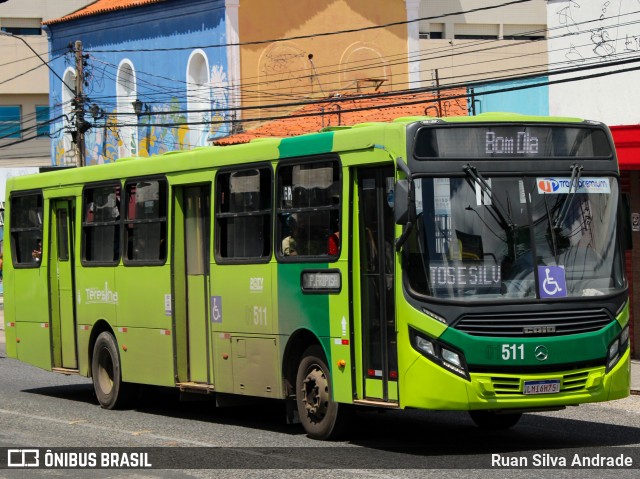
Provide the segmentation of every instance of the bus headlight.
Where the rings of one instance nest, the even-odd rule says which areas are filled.
[[[415,345],[420,352],[425,353],[432,356],[436,356],[434,343],[420,336],[416,335],[415,341]]]
[[[610,344],[608,348],[607,361],[607,365],[606,372],[608,372],[614,367],[625,352],[628,346],[629,342],[629,326],[627,325],[621,332]]]
[[[442,356],[443,360],[456,366],[460,368],[462,368],[462,366],[460,358],[458,354],[445,348],[442,348]]]
[[[468,380],[470,379],[467,368],[466,362],[462,353],[455,350],[450,346],[428,337],[424,334],[410,328],[410,338],[413,347],[424,356],[431,361],[448,370]]]
[[[625,349],[625,347],[629,339],[629,326],[626,326],[623,330],[620,336],[620,343],[622,347],[622,349]]]

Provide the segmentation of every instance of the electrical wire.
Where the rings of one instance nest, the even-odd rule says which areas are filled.
[[[337,35],[382,29],[424,21],[445,18],[450,16],[463,15],[496,9],[519,4],[531,2],[533,0],[512,0],[500,4],[475,8],[471,9],[414,19],[358,28],[326,32],[318,32],[311,34],[287,37],[276,39],[260,40],[245,42],[215,44],[204,46],[198,46],[163,48],[110,49],[92,49],[91,52],[98,53],[140,52],[163,51],[171,51],[190,50],[198,48],[223,48],[233,46],[245,46],[305,39]]]
[[[228,112],[233,113],[239,111],[254,109],[263,109],[271,111],[277,111],[280,109],[326,103],[333,103],[344,101],[353,100],[353,97],[346,97],[342,99],[338,98],[297,102],[270,104],[266,106],[256,106],[238,107],[220,108],[196,110],[177,110],[169,112],[158,112],[152,111],[142,114],[142,116],[148,116],[187,115],[197,113],[213,113]],[[186,122],[158,123],[154,123],[153,126],[158,126],[205,125],[225,123],[231,123],[246,122],[246,119],[237,119],[229,118],[222,120],[212,120],[200,122],[189,122],[188,117]],[[364,95],[360,98],[381,98],[394,96],[433,92],[437,91],[433,88],[429,89],[419,88],[417,89],[408,89],[374,95]],[[604,66],[619,65],[624,65],[628,63],[632,63],[638,60],[634,60],[623,63],[615,62],[604,62],[600,64],[591,65],[583,70],[563,69],[557,72],[541,72],[536,74],[537,77],[541,74],[549,74],[570,73],[578,71],[586,71]],[[158,95],[157,102],[163,101],[160,95],[166,95],[177,94],[184,95],[184,88],[180,88],[170,89],[162,87],[155,87],[154,91],[144,92],[151,99],[154,95]],[[486,82],[480,81],[470,84],[465,84],[457,87],[475,87],[500,82],[506,79],[529,79],[534,78],[530,75],[520,76],[506,76]],[[366,27],[362,29],[346,30],[335,32],[325,32],[326,35],[344,33],[349,33],[356,31],[369,30],[375,28],[384,28],[397,24],[410,23],[413,21],[438,18],[439,16],[434,17],[429,17],[373,27]],[[571,81],[578,81],[584,79],[620,73],[620,71],[613,72],[603,72],[592,75],[586,75],[582,77],[571,79]],[[553,84],[566,81],[566,79],[539,83],[532,85],[514,87],[514,89],[521,89]],[[287,113],[285,116],[277,115],[266,118],[259,118],[251,119],[251,121],[266,121],[291,117],[297,117],[297,115],[291,115]],[[267,40],[256,42],[249,42],[234,44],[216,45],[219,46],[250,45],[261,43],[266,43],[287,40],[281,39],[279,40]],[[133,124],[129,123],[120,123],[110,124],[110,127],[129,126],[134,126],[143,127],[148,125],[144,123]],[[378,109],[384,106],[380,105],[369,108],[358,108],[351,110],[343,110],[344,113],[352,111],[361,111],[374,108]],[[505,91],[514,91],[511,89],[502,89],[489,92],[484,92],[481,94],[490,94],[499,93]],[[131,50],[91,50],[90,55],[104,51],[109,51],[118,52]],[[322,34],[316,34],[287,38],[292,39],[310,38]],[[398,56],[407,57],[406,63],[410,63],[410,59],[416,52],[408,54],[399,54]],[[456,80],[454,79],[467,78],[473,74],[466,74],[455,77],[444,78]],[[300,117],[307,116],[316,116],[320,114],[327,114],[326,113],[307,113],[299,115]],[[107,78],[115,80],[117,78],[108,73],[105,66],[104,73]],[[516,3],[523,3],[528,0],[521,1],[509,2],[498,5],[501,6],[510,5]],[[185,81],[167,78],[167,80],[189,85]],[[148,51],[179,50],[183,48],[177,48],[175,49],[152,49]],[[488,63],[492,60],[487,60],[464,65],[471,65],[483,63]],[[459,98],[466,98],[468,95],[447,97],[446,99]],[[397,103],[392,106],[399,106],[413,104],[413,102],[406,103]],[[582,23],[589,23],[603,20],[600,17],[599,19],[589,20]],[[115,116],[123,116],[132,115],[136,113],[120,113]],[[456,84],[448,84],[447,89],[456,88]],[[247,93],[258,94],[263,93],[259,91],[247,91]],[[257,83],[252,86],[269,85],[269,83]],[[622,72],[635,71],[635,68],[622,70]],[[104,101],[115,97],[99,97]],[[373,66],[365,64],[362,69],[371,68]],[[469,55],[469,52],[457,52],[461,55]],[[450,13],[442,16],[461,14],[460,12],[455,13]],[[423,56],[418,59],[412,61],[425,61]],[[65,55],[59,55],[50,62],[58,59]],[[316,76],[331,74],[322,72]],[[497,8],[495,7],[483,7],[482,9]],[[150,80],[146,85],[154,85]],[[634,24],[639,22],[628,22],[628,24]],[[332,83],[323,83],[322,85],[329,85]],[[531,67],[524,67],[521,69],[527,69]],[[552,64],[547,64],[548,69]],[[615,25],[608,28],[616,28]],[[494,48],[502,48],[500,45]],[[320,68],[328,68],[326,65]],[[147,74],[143,72],[136,72],[142,74]],[[199,97],[195,97],[196,103]],[[491,43],[497,40],[490,40]],[[196,47],[199,48],[208,48],[206,47]],[[139,51],[146,51],[148,50],[136,50]],[[434,58],[443,58],[441,57],[431,57]],[[3,148],[8,145],[2,145]],[[450,55],[442,55],[447,57]]]
[[[152,92],[145,92],[146,97],[148,98],[147,103],[158,102],[162,103],[164,98],[154,98],[156,94],[161,95],[165,94],[168,97],[178,94],[182,94],[185,92],[181,89],[169,90],[162,90],[157,89]],[[141,71],[137,71],[139,79],[141,75],[148,75],[152,77],[164,79],[177,82],[181,84],[187,84],[189,83],[182,80],[173,79]],[[475,65],[483,63],[488,63],[496,61],[505,61],[505,59],[498,60],[487,60],[468,63],[455,66]],[[477,53],[490,50],[488,49],[482,49],[478,50],[464,51],[457,54],[468,55],[472,53]],[[251,99],[247,97],[247,92],[245,88],[242,89],[243,97],[243,101],[247,102]],[[493,49],[498,48],[513,47],[513,44],[507,44],[505,45],[500,45],[490,48]],[[431,59],[447,57],[447,58],[451,55],[444,55],[440,57],[428,57]],[[532,53],[518,56],[519,57],[524,57],[528,55],[538,55],[538,53]],[[368,64],[361,68],[370,68],[375,65]],[[589,20],[580,23],[590,23],[597,20]],[[623,25],[639,23],[637,22],[629,22]],[[273,86],[270,84],[270,90],[273,91]],[[262,94],[265,92],[251,92],[254,93]],[[118,67],[112,64],[112,68],[116,68]],[[522,67],[523,71],[529,67]],[[278,82],[280,80],[276,80],[270,83]],[[141,81],[143,86],[146,83]],[[619,15],[614,17],[619,19]],[[601,17],[598,21],[603,21]],[[421,61],[425,61],[424,56]],[[246,85],[245,81],[242,85]],[[329,72],[332,73],[339,73],[337,72]],[[324,83],[325,87],[328,84]],[[634,13],[640,13],[639,11]],[[542,31],[541,29],[536,31]],[[559,36],[565,36],[564,34]],[[610,18],[615,18],[613,17],[607,17]],[[511,57],[512,59],[516,57]],[[107,97],[102,97],[106,99]]]

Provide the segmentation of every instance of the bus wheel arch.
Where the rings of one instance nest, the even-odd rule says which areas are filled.
[[[116,409],[128,406],[135,393],[135,385],[126,383],[122,379],[121,363],[117,340],[112,330],[105,321],[95,326],[91,338],[91,359],[90,366],[95,395],[101,407],[105,409]]]
[[[286,387],[286,392],[288,397],[295,395],[296,379],[299,365],[306,350],[313,345],[321,347],[321,344],[317,336],[307,329],[298,329],[290,337],[286,345],[283,356],[282,365],[282,372]]]
[[[88,347],[89,369],[89,376],[91,377],[93,372],[91,366],[93,361],[94,347],[97,339],[100,334],[104,332],[108,332],[115,337],[113,330],[107,321],[103,319],[99,319],[94,325],[91,332]]]

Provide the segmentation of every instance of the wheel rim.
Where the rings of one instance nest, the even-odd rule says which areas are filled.
[[[97,382],[102,392],[106,395],[110,394],[113,388],[114,378],[112,357],[108,351],[105,349],[101,351],[98,362],[98,373]]]
[[[309,417],[314,419],[320,422],[325,417],[329,403],[329,384],[325,373],[319,365],[315,364],[309,367],[307,374],[302,384],[302,401]]]

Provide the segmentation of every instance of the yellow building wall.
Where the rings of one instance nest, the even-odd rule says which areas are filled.
[[[407,20],[405,0],[325,0],[269,0],[241,0],[239,10],[239,28],[242,89],[242,106],[267,106],[271,104],[298,102],[313,98],[322,98],[338,93],[365,91],[370,92],[377,88],[380,92],[408,88],[407,43],[407,24],[333,35],[304,38],[292,38],[322,33],[377,26]],[[285,113],[288,109],[278,108],[243,111],[243,118],[264,118]],[[247,42],[284,39],[288,40],[246,45]]]

